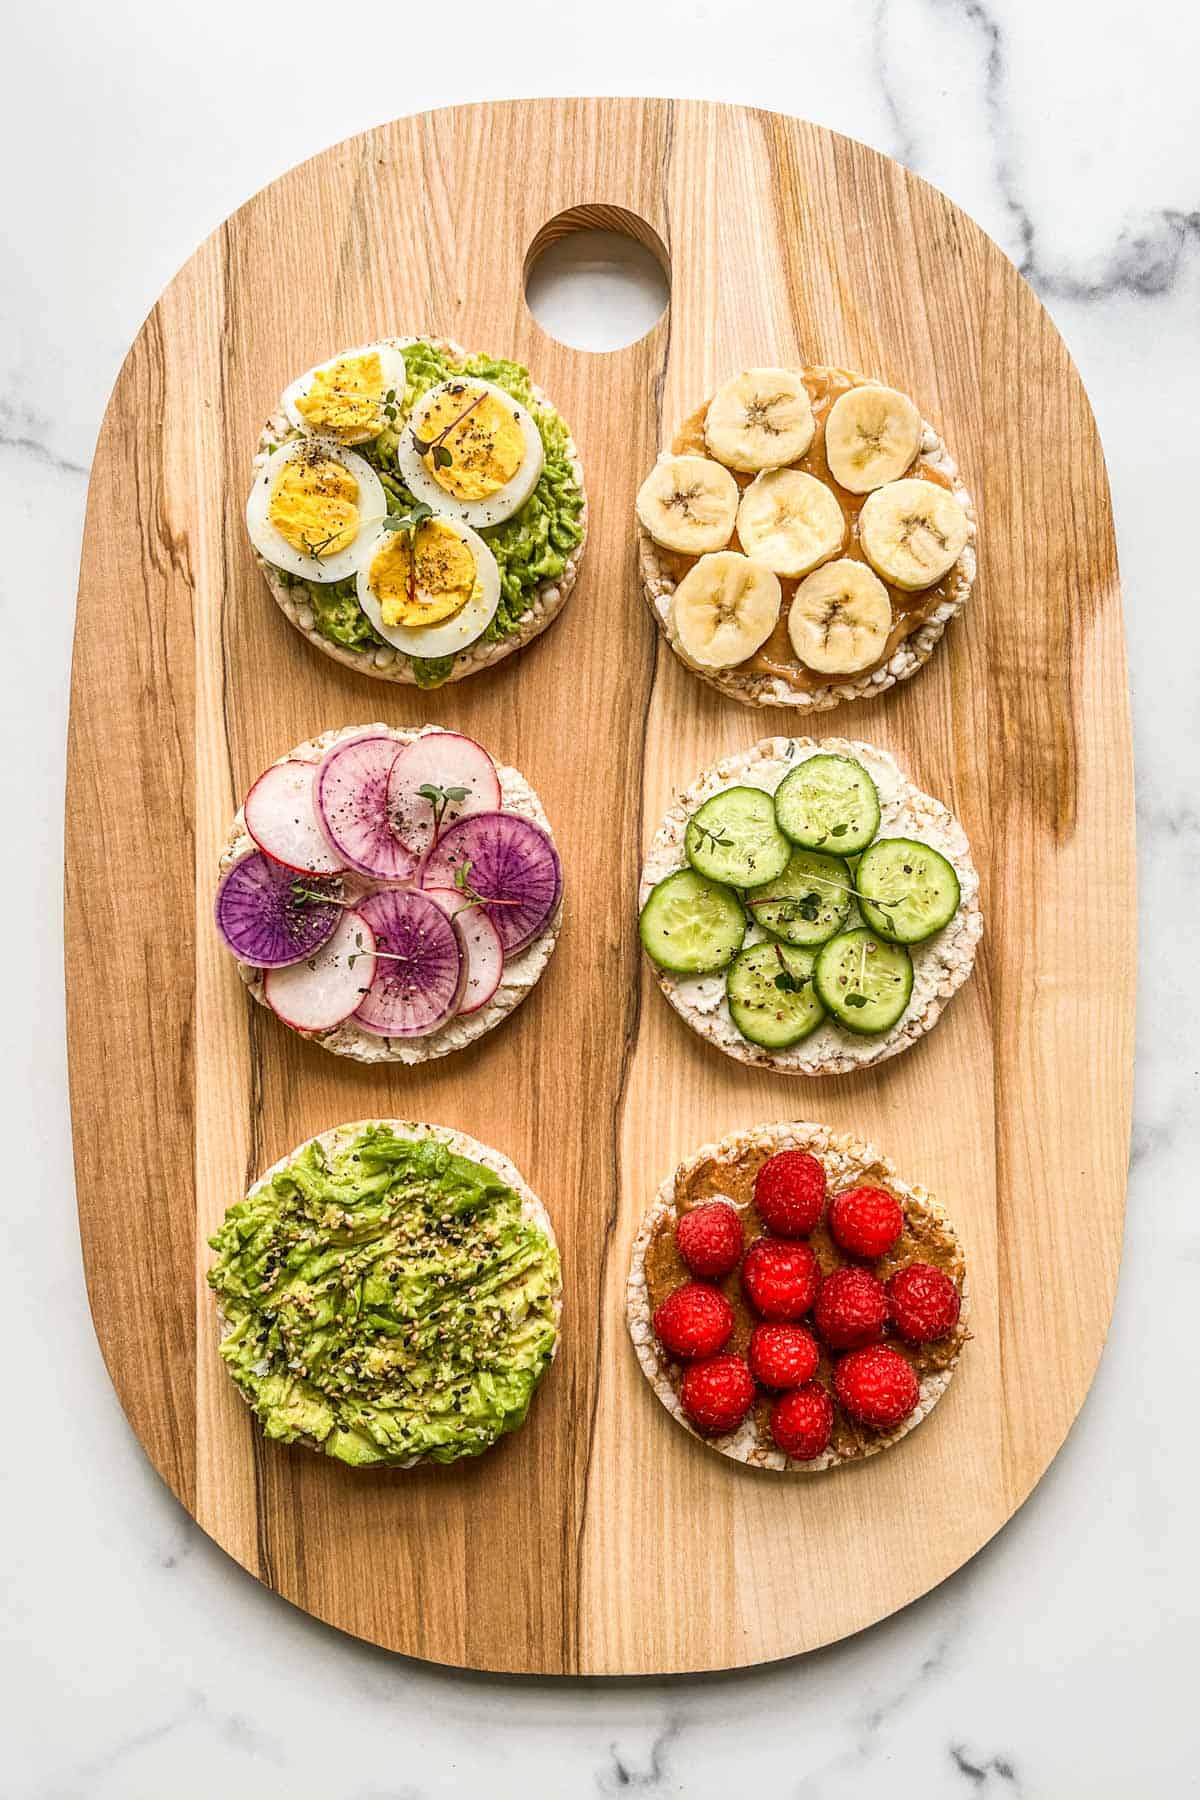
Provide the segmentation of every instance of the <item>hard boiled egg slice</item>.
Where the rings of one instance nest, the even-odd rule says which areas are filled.
[[[408,376],[402,352],[390,344],[382,343],[346,351],[337,357],[308,371],[285,390],[282,405],[291,423],[299,429],[349,445],[371,441],[396,419],[403,404]]]
[[[448,514],[478,528],[494,525],[516,513],[534,490],[545,462],[541,436],[531,414],[501,387],[465,375],[432,387],[414,406],[400,438],[397,454],[399,470],[411,493],[444,515]]]
[[[500,600],[500,577],[495,558],[486,543],[468,526],[453,518],[439,515],[421,522],[412,532],[381,530],[356,575],[359,604],[380,636],[410,656],[425,658],[451,655],[475,641],[494,617]]]
[[[300,577],[322,583],[336,582],[354,574],[387,509],[386,496],[377,475],[361,457],[329,440],[305,436],[282,445],[258,470],[246,505],[246,524],[253,545],[269,563]]]

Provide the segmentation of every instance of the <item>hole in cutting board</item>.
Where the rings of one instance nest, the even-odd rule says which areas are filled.
[[[583,205],[558,213],[539,230],[526,253],[524,272],[525,301],[540,326],[560,343],[593,352],[612,352],[644,338],[662,317],[670,301],[670,261],[665,245],[651,226],[624,208],[602,205]]]

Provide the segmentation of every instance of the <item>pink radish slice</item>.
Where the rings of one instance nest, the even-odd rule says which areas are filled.
[[[317,822],[314,806],[313,787],[317,764],[291,759],[267,769],[251,788],[244,805],[244,818],[247,831],[261,851],[279,863],[302,873],[327,874],[336,873],[345,866],[328,844]]]
[[[350,1017],[362,1001],[376,972],[375,936],[367,920],[354,909],[345,909],[332,937],[313,956],[300,963],[269,969],[264,979],[264,993],[269,1007],[288,1025],[300,1031],[315,1032],[329,1031]]]
[[[466,817],[442,834],[424,865],[422,887],[434,888],[466,886],[481,899],[509,957],[523,949],[545,928],[561,898],[561,871],[558,855],[546,830],[520,815],[491,810]]]
[[[389,889],[370,896],[358,909],[374,933],[378,957],[374,978],[354,1015],[365,1030],[381,1036],[415,1038],[431,1034],[456,1013],[466,962],[457,931],[438,906],[419,891]]]
[[[335,853],[358,872],[382,880],[407,880],[415,875],[420,859],[401,842],[391,827],[388,810],[388,778],[401,750],[391,737],[371,736],[347,740],[328,751],[318,767],[314,785],[315,810],[320,825]]]
[[[501,785],[492,759],[478,743],[466,736],[448,731],[424,734],[402,750],[391,769],[388,785],[388,806],[393,830],[416,855],[425,855],[434,839],[435,812],[433,803],[418,790],[429,785],[443,790],[465,788],[466,796],[448,802],[440,820],[443,831],[460,818],[481,811],[499,809],[502,804]]]
[[[300,877],[257,851],[238,861],[224,876],[218,888],[215,905],[216,926],[228,947],[239,960],[259,968],[281,967],[308,959],[333,935],[339,921],[341,906],[297,895],[293,889],[304,886],[313,893],[336,893],[341,884],[319,877]]]
[[[498,931],[482,908],[467,901],[459,890],[451,888],[422,889],[453,921],[460,934],[466,956],[466,976],[458,1012],[461,1017],[477,1011],[493,997],[500,983],[504,964],[503,944]]]

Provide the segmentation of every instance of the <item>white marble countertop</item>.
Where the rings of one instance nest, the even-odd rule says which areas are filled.
[[[30,1443],[15,1393],[0,1496],[6,1548],[0,1647],[0,1789],[13,1800],[420,1799],[435,1795],[726,1795],[734,1785],[811,1800],[911,1797],[1180,1795],[1193,1789],[1197,1300],[1196,1151],[1200,932],[1183,897],[1200,874],[1200,810],[1185,783],[1195,773],[1200,605],[1180,534],[1193,522],[1200,373],[1200,178],[1193,120],[1200,14],[1183,0],[1143,8],[1124,0],[851,0],[816,9],[797,0],[617,0],[583,13],[557,0],[461,1],[444,15],[301,0],[257,10],[231,0],[110,0],[106,7],[22,8],[0,118],[6,180],[0,383],[0,581],[7,659],[0,685],[0,788],[10,832],[2,906],[12,990],[3,1023],[3,1133],[13,1152],[2,1217],[5,1321],[13,1361],[42,1371]],[[72,1198],[60,973],[60,821],[70,637],[87,467],[110,385],[146,310],[198,241],[251,192],[307,154],[387,116],[470,99],[563,91],[670,93],[742,100],[811,117],[887,150],[945,189],[997,238],[1041,292],[1082,369],[1108,450],[1124,574],[1138,764],[1142,940],[1139,1063],[1126,1256],[1114,1327],[1091,1397],[1057,1462],[1014,1522],[958,1576],[888,1623],[822,1653],[747,1675],[666,1682],[545,1683],[451,1675],[346,1641],[262,1590],[201,1535],[149,1468],[110,1390],[87,1315]]]

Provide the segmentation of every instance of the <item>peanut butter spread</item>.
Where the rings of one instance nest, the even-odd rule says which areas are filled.
[[[674,1213],[665,1212],[656,1224],[645,1254],[645,1275],[650,1309],[656,1309],[674,1289],[693,1279],[676,1248],[675,1225],[685,1211],[720,1196],[735,1203],[742,1221],[747,1247],[766,1230],[752,1200],[757,1169],[774,1153],[769,1149],[744,1148],[683,1167],[675,1180]],[[866,1168],[853,1185],[882,1186],[897,1197],[905,1214],[905,1229],[893,1251],[869,1266],[881,1281],[914,1262],[928,1263],[948,1275],[962,1294],[966,1267],[956,1236],[934,1212],[897,1190],[882,1165]],[[832,1385],[833,1359],[823,1345],[817,1375],[835,1401],[831,1447],[840,1461],[862,1456],[874,1443],[876,1434],[850,1420],[837,1404]],[[919,1381],[953,1365],[968,1334],[961,1320],[951,1335],[932,1343],[911,1347],[890,1333],[886,1341],[911,1363]],[[740,1267],[719,1284],[733,1310],[736,1326],[727,1348],[745,1356],[752,1328],[758,1322],[743,1293]],[[808,1240],[824,1276],[854,1261],[836,1245],[825,1223],[826,1215]],[[759,1446],[772,1448],[768,1422],[773,1398],[759,1391],[752,1413]],[[664,1357],[666,1373],[677,1393],[682,1381],[683,1365]]]
[[[810,367],[803,371],[803,381],[812,402],[815,430],[807,452],[790,466],[813,476],[826,485],[840,505],[846,525],[845,543],[838,556],[866,563],[858,535],[858,516],[869,495],[850,493],[834,480],[825,453],[825,424],[834,401],[861,382],[842,369]],[[809,670],[796,657],[788,634],[787,617],[799,580],[780,577],[782,602],[778,621],[770,637],[752,657],[738,667],[748,675],[765,675],[780,679],[795,690],[816,690],[830,685],[831,676]],[[856,680],[885,665],[897,650],[954,592],[959,577],[956,563],[935,586],[916,592],[904,591],[884,581],[891,604],[893,623],[883,653],[869,669],[856,672]],[[672,440],[673,453],[709,456],[704,430],[707,401],[686,419]],[[657,545],[656,554],[663,570],[677,586],[699,558]],[[929,480],[953,492],[954,482],[920,452],[906,473],[907,478]],[[743,491],[754,476],[730,470]],[[728,549],[743,550],[735,528]]]

